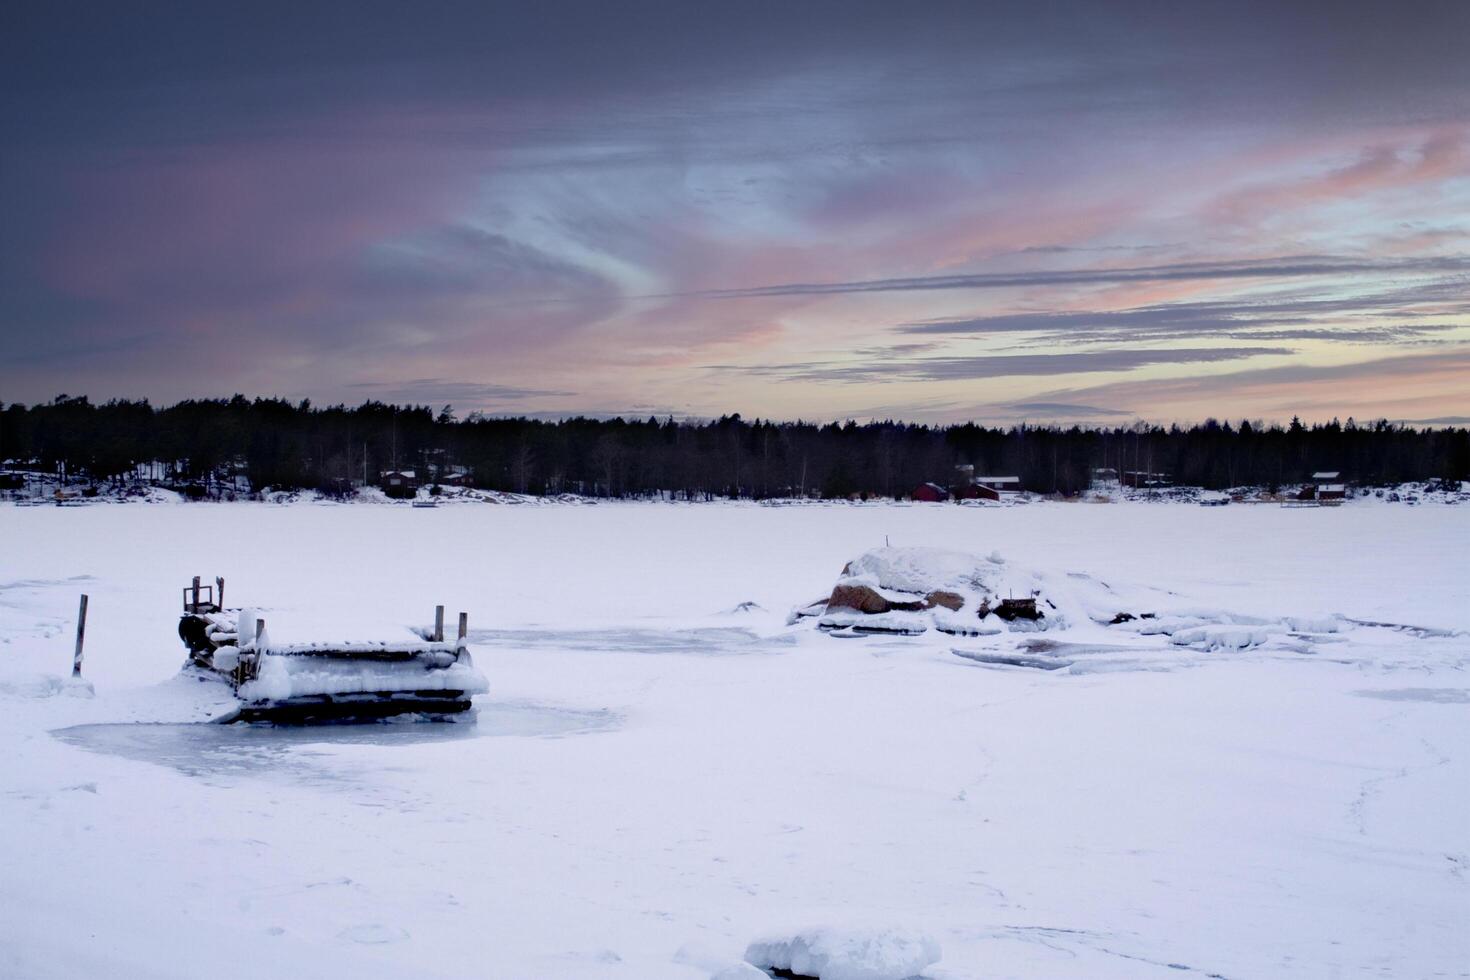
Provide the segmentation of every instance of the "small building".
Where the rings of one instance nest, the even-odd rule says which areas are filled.
[[[1005,499],[1019,492],[1021,482],[1018,476],[979,476],[975,478],[976,498],[996,501]]]
[[[1339,471],[1320,471],[1312,474],[1312,478],[1317,492],[1317,499],[1322,500],[1339,500],[1346,498],[1346,484],[1341,481],[1341,475]]]
[[[416,494],[419,487],[419,483],[416,472],[412,470],[392,470],[381,473],[379,485],[389,497],[402,498],[412,497]]]
[[[933,502],[943,502],[950,499],[950,493],[944,488],[932,483],[922,483],[912,492],[911,497],[914,501]]]
[[[455,487],[465,487],[470,486],[472,482],[470,473],[467,467],[456,465],[444,467],[436,478],[436,482],[444,486]]]
[[[1340,501],[1346,498],[1346,484],[1341,481],[1340,471],[1320,471],[1312,473],[1312,484],[1304,487],[1298,499],[1315,500],[1321,502]]]
[[[1126,471],[1121,474],[1120,482],[1125,486],[1141,489],[1154,489],[1172,486],[1172,480],[1166,473],[1147,471]]]

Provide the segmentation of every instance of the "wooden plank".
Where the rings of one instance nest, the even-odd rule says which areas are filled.
[[[83,659],[83,649],[85,626],[89,597],[83,593],[80,597],[80,604],[78,617],[72,677],[80,677]]]

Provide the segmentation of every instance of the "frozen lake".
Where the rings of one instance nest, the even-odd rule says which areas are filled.
[[[671,978],[702,980],[737,962],[753,938],[817,926],[888,925],[928,932],[944,952],[925,977],[1455,976],[1470,962],[1470,594],[1470,511],[1361,502],[1336,509],[1042,504],[1012,507],[668,505],[530,506],[124,505],[0,510],[0,819],[0,975],[169,977],[295,975]],[[203,724],[231,707],[224,685],[176,677],[184,653],[174,632],[180,587],[193,575],[225,575],[231,599],[331,639],[428,623],[435,604],[469,612],[473,658],[491,681],[473,722],[300,729]],[[991,554],[1141,596],[1269,627],[1267,641],[1225,651],[1112,632],[832,637],[786,615],[828,593],[845,563],[886,541]],[[66,684],[77,593],[91,595],[85,672],[96,696]],[[1054,671],[1024,661],[1065,658]]]

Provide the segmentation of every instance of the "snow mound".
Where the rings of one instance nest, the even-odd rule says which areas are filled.
[[[828,980],[909,980],[941,958],[940,945],[929,936],[895,929],[840,930],[828,928],[816,928],[785,937],[768,938],[751,943],[745,953],[746,962],[763,969],[786,970],[798,975]]]
[[[95,692],[90,682],[80,677],[54,675],[42,673],[28,673],[14,676],[0,682],[0,697],[23,699],[43,699],[59,695],[75,697],[90,698]]]

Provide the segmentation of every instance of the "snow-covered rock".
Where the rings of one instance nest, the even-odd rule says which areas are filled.
[[[794,974],[828,980],[908,980],[940,960],[940,945],[929,936],[897,929],[869,929],[847,930],[828,928],[815,928],[790,935],[763,939],[750,944],[745,953],[746,962],[764,969],[788,970]]]
[[[1044,572],[1012,563],[996,553],[986,556],[942,549],[889,547],[871,550],[846,565],[818,618],[820,628],[905,633],[920,633],[932,628],[963,635],[1060,628],[1090,619],[1102,623],[1113,621],[1133,605],[1107,585],[1086,575]],[[795,612],[793,619],[800,619],[808,610]]]

